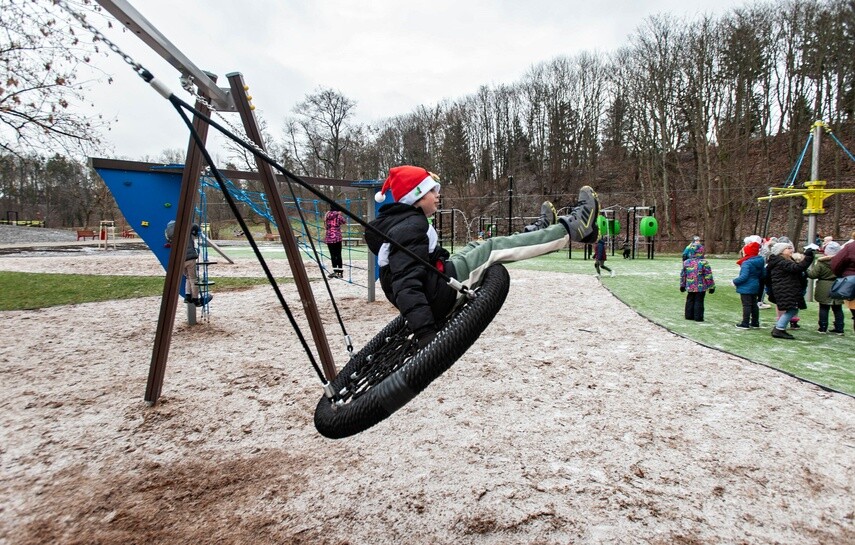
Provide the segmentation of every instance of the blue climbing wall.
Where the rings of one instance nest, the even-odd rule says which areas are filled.
[[[121,211],[131,226],[159,260],[165,270],[168,263],[170,249],[165,247],[164,230],[168,222],[176,219],[178,201],[181,183],[181,173],[165,172],[154,169],[147,171],[137,171],[101,168],[95,169],[104,181],[114,197]],[[184,165],[172,165],[179,168]]]

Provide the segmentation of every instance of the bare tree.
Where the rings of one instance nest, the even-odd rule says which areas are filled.
[[[85,76],[95,74],[89,64],[93,56],[102,53],[101,46],[93,41],[74,19],[66,18],[52,2],[47,0],[0,0],[0,26],[4,30],[0,35],[0,149],[8,153],[23,154],[64,150],[70,153],[90,150],[99,143],[99,132],[103,124],[100,116],[87,116],[76,113],[75,105],[84,101]],[[88,0],[70,0],[66,3],[73,9],[95,18],[101,9]]]
[[[285,130],[290,150],[305,174],[335,178],[341,178],[343,166],[342,159],[344,154],[353,143],[350,132],[355,129],[349,123],[354,114],[356,103],[339,92],[328,88],[319,88],[294,108],[295,118],[287,120]]]

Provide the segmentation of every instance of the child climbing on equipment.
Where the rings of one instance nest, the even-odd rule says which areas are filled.
[[[324,241],[328,248],[333,271],[327,278],[343,278],[342,246],[343,239],[341,227],[346,224],[346,220],[340,208],[337,204],[331,204],[328,212],[325,214],[324,221],[326,231]]]
[[[684,314],[685,319],[700,322],[704,322],[704,299],[707,292],[715,293],[715,284],[711,268],[705,257],[704,245],[692,243],[683,251],[687,258],[683,263],[680,281],[680,292],[687,292]]]
[[[604,264],[607,257],[605,237],[601,237],[596,244],[594,254],[594,264],[598,278],[601,274],[601,269],[608,271],[611,277],[615,276],[615,272]]]
[[[196,262],[199,255],[194,245],[193,238],[199,235],[200,229],[197,224],[193,224],[190,233],[185,251],[184,271],[185,277],[185,296],[184,303],[193,304],[198,307],[206,305],[213,298],[213,294],[208,294],[203,298],[200,297],[200,291],[197,284],[198,280],[196,272]],[[174,230],[175,220],[168,222],[164,233],[167,243],[170,247],[174,237]]]
[[[420,167],[406,165],[392,168],[380,191],[374,198],[383,203],[385,191],[391,191],[395,202],[381,207],[377,219],[369,223],[372,227],[469,288],[476,288],[484,272],[491,264],[511,262],[538,256],[563,248],[570,241],[592,243],[597,237],[596,218],[599,212],[597,195],[592,188],[585,186],[580,189],[578,203],[567,216],[556,218],[551,202],[542,203],[540,217],[522,233],[471,242],[460,252],[452,256],[438,244],[438,234],[428,220],[438,209],[440,182],[438,176]],[[426,346],[436,335],[438,326],[454,307],[458,293],[427,265],[391,244],[370,230],[366,230],[365,238],[370,250],[378,256],[381,286],[387,298],[400,311],[421,347]]]

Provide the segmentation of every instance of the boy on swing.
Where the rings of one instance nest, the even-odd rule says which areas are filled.
[[[552,202],[543,202],[540,218],[524,228],[524,232],[504,237],[495,237],[470,243],[460,252],[452,256],[438,244],[438,235],[428,218],[437,211],[440,187],[439,177],[423,168],[412,166],[393,167],[375,199],[383,203],[386,191],[391,191],[395,202],[381,207],[377,219],[369,224],[390,239],[405,247],[450,277],[455,278],[469,288],[477,287],[485,270],[492,264],[511,262],[538,256],[562,249],[570,241],[585,243],[595,242],[598,234],[596,220],[599,210],[597,195],[590,186],[580,188],[578,203],[568,215],[558,218]],[[459,294],[431,269],[373,232],[366,230],[365,237],[368,247],[378,258],[381,286],[388,300],[400,311],[421,347],[426,346],[437,334],[438,326],[453,308]]]

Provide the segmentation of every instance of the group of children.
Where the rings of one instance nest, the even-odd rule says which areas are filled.
[[[780,339],[795,339],[786,329],[799,329],[798,310],[807,308],[806,297],[809,279],[815,279],[814,299],[819,305],[818,332],[844,335],[844,304],[851,310],[855,329],[855,301],[836,299],[831,296],[832,286],[837,278],[855,274],[855,231],[849,241],[842,246],[827,236],[820,247],[815,244],[806,245],[803,253],[796,253],[794,245],[787,237],[763,239],[755,234],[746,238],[738,262],[740,273],[732,282],[740,296],[743,319],[735,325],[739,329],[760,328],[759,309],[768,308],[763,302],[764,296],[777,307],[776,323],[771,331],[772,337]],[[704,321],[704,300],[706,293],[715,293],[715,284],[711,268],[704,254],[704,246],[697,235],[683,252],[683,266],[681,270],[680,291],[687,293],[684,318],[700,322]],[[828,322],[833,314],[833,323]]]

